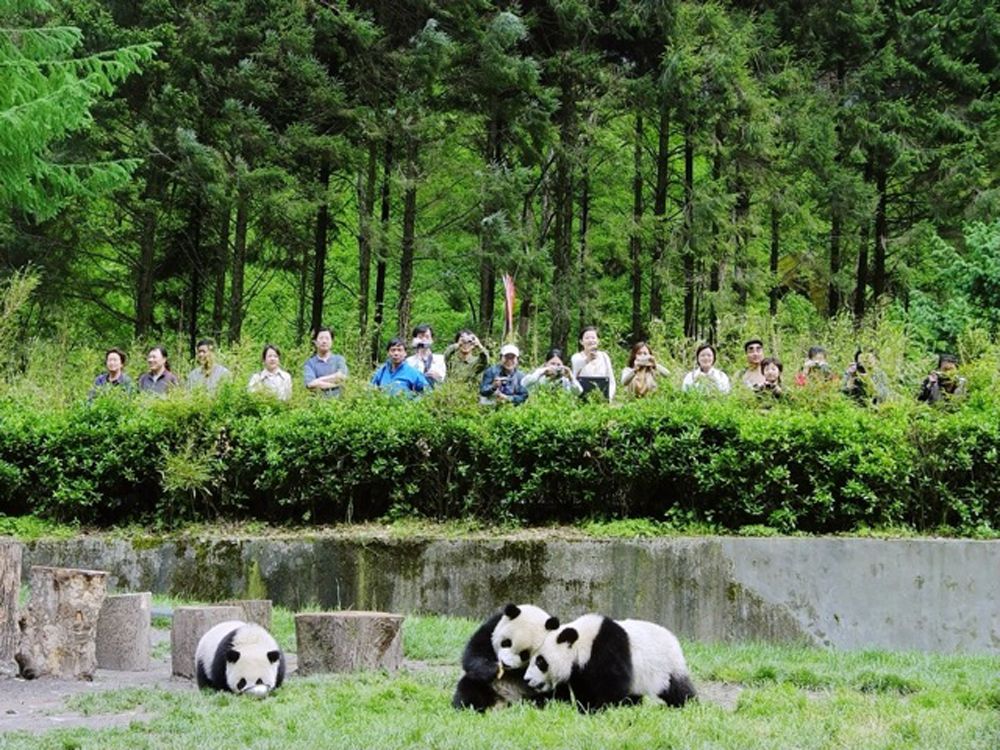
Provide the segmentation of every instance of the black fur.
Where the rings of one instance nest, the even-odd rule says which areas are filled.
[[[685,674],[672,673],[668,689],[660,693],[658,697],[671,707],[682,707],[687,701],[696,697],[696,691],[689,675]]]
[[[498,655],[492,644],[492,633],[503,616],[513,619],[520,615],[520,610],[515,604],[508,604],[504,609],[487,619],[474,633],[465,647],[462,658],[462,667],[465,673],[459,681],[452,702],[453,707],[460,709],[470,707],[481,713],[493,707],[503,700],[496,687],[499,663]],[[530,692],[523,678],[527,667],[515,670],[504,669],[502,681],[516,687],[520,692]],[[536,705],[544,705],[551,697],[547,695],[539,694],[529,697]],[[556,623],[553,629],[558,628],[558,620],[549,618]]]
[[[199,688],[210,687],[217,690],[229,691],[229,687],[226,682],[226,668],[233,641],[238,628],[235,628],[221,640],[212,659],[210,673],[206,672],[203,664],[200,660],[197,666],[197,682]]]
[[[609,618],[605,618],[593,642],[590,659],[584,666],[574,665],[568,685],[575,698],[578,709],[583,713],[615,705],[633,705],[642,699],[629,693],[633,674],[629,641],[626,631],[617,623]],[[577,637],[576,630],[566,629],[560,633],[557,642],[564,642],[563,636],[569,630],[573,632],[565,637],[565,642],[573,643]]]

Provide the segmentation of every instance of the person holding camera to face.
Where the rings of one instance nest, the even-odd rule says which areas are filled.
[[[413,329],[411,347],[414,353],[406,359],[406,363],[425,376],[431,389],[445,380],[447,369],[444,356],[432,353],[433,337],[433,331],[431,326],[427,324],[420,324]]]
[[[474,332],[468,329],[463,329],[458,332],[453,343],[446,348],[443,354],[443,358],[448,372],[453,380],[469,383],[477,383],[489,364],[489,354]]]
[[[546,388],[558,390],[562,390],[576,394],[582,393],[582,386],[573,374],[572,370],[564,364],[561,349],[553,348],[546,353],[545,363],[530,373],[524,376],[522,383],[527,390],[531,391],[537,388]]]
[[[501,362],[488,368],[483,374],[480,386],[480,404],[492,404],[511,403],[516,405],[522,403],[528,398],[528,392],[523,383],[523,374],[518,368],[518,362],[520,353],[518,347],[512,344],[505,344],[501,350]]]
[[[657,362],[648,345],[645,341],[640,341],[633,346],[629,356],[628,366],[623,369],[621,375],[621,383],[631,395],[638,398],[650,394],[658,388],[657,376],[669,377],[669,370]]]
[[[937,369],[931,372],[924,380],[917,398],[920,402],[936,403],[942,400],[964,395],[966,390],[966,380],[958,375],[958,358],[950,354],[940,354]]]

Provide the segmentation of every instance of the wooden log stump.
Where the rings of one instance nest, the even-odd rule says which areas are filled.
[[[220,606],[236,606],[242,608],[243,614],[239,619],[249,623],[255,623],[270,631],[272,619],[272,601],[268,599],[246,599],[242,600],[230,600],[221,602]]]
[[[374,670],[397,671],[402,663],[402,630],[403,616],[384,612],[344,611],[327,613],[304,613],[295,615],[298,666],[297,673],[304,675],[328,672],[348,672]]]
[[[19,640],[18,617],[18,605],[20,589],[22,550],[21,544],[13,539],[0,537],[0,677],[10,677],[18,675],[18,668],[15,658]]]
[[[35,566],[30,571],[29,582],[31,593],[27,610],[21,621],[20,647],[16,657],[22,675],[27,678],[50,676],[65,679],[92,680],[97,667],[96,652],[96,632],[99,615],[106,593],[108,573],[104,571]]]
[[[236,606],[190,606],[175,608],[173,612],[171,635],[172,674],[190,679],[195,677],[195,656],[199,640],[211,627],[222,622],[243,619],[243,609]]]
[[[150,592],[109,595],[104,601],[99,616],[96,639],[96,657],[99,668],[120,671],[145,671],[150,669],[152,596]]]

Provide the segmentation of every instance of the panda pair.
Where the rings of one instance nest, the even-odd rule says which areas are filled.
[[[465,673],[458,683],[452,703],[457,708],[473,708],[480,712],[526,699],[540,705],[551,699],[573,701],[582,712],[598,710],[608,706],[634,704],[649,696],[671,706],[681,706],[696,695],[679,642],[670,631],[654,623],[638,620],[616,621],[598,614],[588,614],[562,626],[557,619],[534,605],[509,605],[482,624],[467,644],[462,661]]]
[[[196,649],[195,666],[198,688],[210,687],[217,690],[263,698],[282,684],[285,674],[285,657],[274,638],[260,625],[238,621],[227,621],[215,625],[202,636]]]

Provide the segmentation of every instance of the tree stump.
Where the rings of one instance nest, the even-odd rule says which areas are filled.
[[[174,608],[171,633],[172,674],[190,679],[195,676],[195,658],[198,642],[205,633],[215,625],[230,620],[241,620],[243,616],[243,609],[237,606],[192,606]]]
[[[150,667],[151,615],[152,599],[150,592],[110,595],[104,601],[99,615],[96,640],[96,657],[99,668],[120,671],[147,671]]]
[[[97,667],[96,652],[96,633],[99,614],[106,594],[107,572],[103,571],[34,566],[30,570],[30,584],[31,594],[27,610],[21,622],[21,636],[17,659],[22,675],[27,678],[50,676],[66,679],[92,680]]]
[[[0,677],[9,677],[17,675],[18,667],[15,658],[18,645],[19,633],[17,617],[21,572],[22,545],[14,539],[2,538],[0,542]]]
[[[236,606],[242,609],[243,615],[239,618],[249,623],[255,623],[270,631],[272,619],[272,601],[268,599],[247,599],[243,600],[231,600],[220,602],[220,606]]]
[[[402,663],[402,630],[403,616],[383,612],[343,611],[328,613],[305,613],[295,615],[298,666],[297,673],[303,675],[327,672],[347,672],[383,669],[389,671],[397,671]]]

